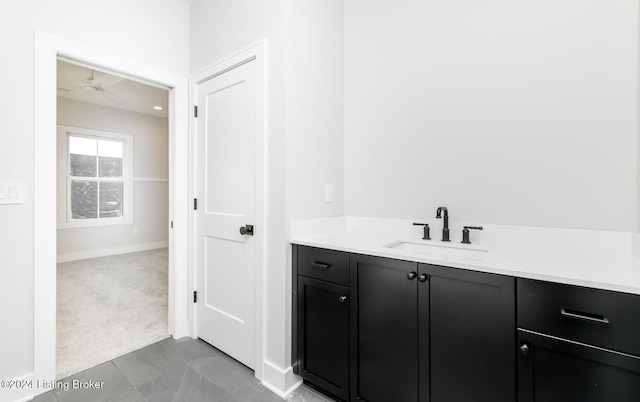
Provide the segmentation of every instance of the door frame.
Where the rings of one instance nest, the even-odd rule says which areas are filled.
[[[201,83],[219,75],[251,60],[255,60],[256,64],[256,204],[255,226],[261,235],[256,237],[255,296],[254,311],[255,315],[254,336],[254,353],[255,377],[262,381],[264,370],[264,363],[263,354],[265,338],[264,333],[266,315],[264,311],[267,304],[265,288],[264,273],[266,266],[266,235],[268,228],[266,209],[267,168],[266,146],[268,134],[267,107],[267,40],[263,39],[258,42],[198,71],[191,76],[191,92],[190,107],[192,111],[197,103],[197,86]],[[190,119],[192,138],[192,144],[190,149],[192,173],[190,183],[193,197],[197,198],[196,188],[197,183],[196,118]],[[191,210],[191,250],[190,254],[193,258],[190,273],[190,292],[197,290],[195,258],[197,252],[195,238],[196,234],[195,213]],[[191,303],[189,309],[190,317],[195,317],[191,322],[190,332],[197,338],[196,325],[196,315],[195,303]]]
[[[34,94],[34,380],[49,381],[56,379],[56,212],[55,198],[50,195],[56,193],[56,103],[57,61],[59,57],[69,59],[115,72],[143,82],[169,88],[169,220],[175,223],[173,229],[169,229],[168,331],[175,338],[190,335],[188,307],[189,259],[189,204],[186,196],[189,192],[189,163],[188,78],[162,71],[61,39],[43,32],[35,31]],[[35,394],[43,393],[47,389],[34,389]]]

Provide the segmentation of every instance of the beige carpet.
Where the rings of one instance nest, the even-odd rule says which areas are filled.
[[[57,271],[57,378],[61,379],[168,337],[168,249],[159,249],[134,253],[90,259],[58,264]]]

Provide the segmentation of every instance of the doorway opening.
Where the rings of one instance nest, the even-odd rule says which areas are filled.
[[[142,83],[90,66],[58,59],[57,66],[57,199],[56,207],[57,239],[56,378],[61,379],[168,337],[168,244],[169,228],[168,89]]]
[[[167,72],[85,46],[72,43],[42,32],[35,32],[35,69],[34,139],[34,292],[34,384],[44,384],[56,379],[56,267],[57,253],[56,246],[57,216],[55,195],[56,191],[56,142],[57,62],[59,58],[91,66],[136,81],[169,88],[168,130],[169,177],[169,222],[164,222],[169,228],[168,250],[168,333],[175,338],[191,335],[188,311],[190,275],[190,262],[189,253],[191,216],[188,199],[189,188],[189,163],[188,78]],[[46,388],[33,389],[35,395],[45,392]]]

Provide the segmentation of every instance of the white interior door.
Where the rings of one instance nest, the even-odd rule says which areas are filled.
[[[198,205],[195,214],[197,243],[196,284],[198,295],[196,306],[196,328],[198,336],[249,367],[254,368],[254,348],[256,239],[249,233],[242,234],[240,229],[255,223],[256,209],[256,104],[255,61],[250,61],[197,85],[197,96],[198,116],[196,120],[197,188]],[[261,235],[259,226],[255,231],[256,236]]]

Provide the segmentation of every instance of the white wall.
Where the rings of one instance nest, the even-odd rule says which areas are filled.
[[[343,0],[289,0],[286,9],[286,160],[286,266],[286,288],[282,290],[285,297],[285,362],[287,367],[291,359],[291,248],[288,244],[290,222],[294,220],[341,216],[344,212],[344,18]],[[333,202],[325,202],[325,188],[327,184],[333,185]]]
[[[278,0],[262,1],[248,0],[232,1],[213,0],[195,2],[191,7],[191,64],[193,73],[264,38],[268,40],[268,68],[267,201],[267,218],[268,222],[266,264],[264,275],[266,296],[264,353],[265,369],[265,381],[270,382],[275,379],[269,376],[269,367],[283,372],[290,368],[291,246],[287,243],[290,219],[316,218],[343,215],[343,6],[340,0]],[[333,184],[335,202],[324,203],[325,184]],[[285,381],[271,384],[283,392],[290,384]]]
[[[33,222],[33,161],[34,99],[34,31],[39,30],[78,44],[164,71],[183,76],[188,75],[188,5],[178,0],[139,0],[132,2],[125,0],[96,0],[86,4],[68,0],[27,0],[19,2],[0,2],[0,49],[5,61],[0,68],[4,78],[0,106],[3,112],[0,121],[0,177],[4,180],[22,180],[25,184],[26,196],[24,205],[0,206],[0,245],[2,257],[0,273],[0,312],[5,323],[10,323],[10,330],[3,331],[0,337],[0,378],[9,379],[33,373],[33,243],[34,239]],[[8,391],[0,389],[0,400],[8,399]]]
[[[342,0],[298,0],[288,2],[287,8],[286,99],[287,171],[287,209],[289,220],[329,217],[343,215],[344,168],[344,17]],[[334,188],[334,202],[325,202],[325,184],[332,184]]]
[[[129,135],[133,136],[133,179],[133,224],[94,227],[58,229],[57,234],[57,250],[59,259],[67,260],[88,255],[109,255],[104,253],[133,250],[168,242],[168,124],[167,119],[88,103],[65,99],[59,97],[57,113],[58,124]],[[64,220],[66,188],[64,163],[58,163],[58,200],[59,222]],[[59,151],[65,149],[64,137],[58,139],[59,161],[64,160]],[[147,181],[150,179],[163,179],[167,181]],[[138,234],[133,235],[133,228],[138,228]]]
[[[596,0],[543,0],[534,2],[454,0],[415,1],[345,0],[345,211],[346,215],[407,218],[434,217],[437,206],[446,205],[454,221],[614,230],[637,230],[637,199],[636,185],[638,11],[636,0],[604,1]]]
[[[231,1],[219,0],[198,1],[191,5],[191,68],[194,73],[266,38],[268,42],[268,71],[267,84],[268,88],[267,167],[267,208],[266,212],[268,227],[265,236],[268,240],[265,259],[264,286],[267,302],[264,307],[264,360],[277,370],[287,369],[286,355],[287,351],[285,327],[288,298],[287,292],[285,198],[285,73],[285,0],[268,0],[264,1],[246,0]],[[263,367],[258,367],[257,371],[262,373]]]

